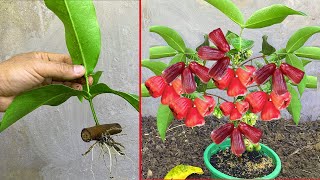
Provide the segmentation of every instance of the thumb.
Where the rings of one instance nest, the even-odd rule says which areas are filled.
[[[81,77],[85,74],[85,70],[84,66],[80,65],[71,65],[66,63],[50,61],[48,61],[41,63],[41,64],[37,69],[38,74],[45,78],[50,78],[62,80],[71,80],[76,79]]]

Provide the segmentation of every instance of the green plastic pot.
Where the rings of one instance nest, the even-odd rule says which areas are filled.
[[[207,147],[204,153],[204,163],[211,173],[211,177],[217,179],[241,179],[239,178],[233,177],[223,173],[218,170],[211,165],[210,160],[211,156],[216,153],[220,150],[223,150],[230,146],[230,139],[226,139],[225,141],[220,144],[217,144],[213,143]],[[265,145],[260,143],[261,147],[261,151],[268,156],[273,159],[273,163],[274,162],[276,166],[273,172],[270,174],[266,176],[257,179],[275,179],[279,174],[281,170],[281,161],[278,155],[271,149]]]

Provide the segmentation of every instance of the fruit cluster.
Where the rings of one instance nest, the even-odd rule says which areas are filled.
[[[180,120],[184,119],[185,125],[191,127],[204,125],[205,122],[204,117],[212,114],[216,104],[214,98],[205,92],[203,96],[190,96],[190,94],[196,94],[197,86],[195,75],[202,83],[206,84],[212,79],[216,87],[221,90],[226,90],[228,97],[234,97],[234,102],[224,102],[218,105],[224,116],[229,116],[231,122],[220,127],[212,132],[211,137],[214,142],[218,144],[222,142],[225,138],[230,136],[231,140],[231,149],[234,154],[239,155],[246,150],[243,135],[254,144],[258,143],[262,135],[262,131],[246,123],[242,118],[247,114],[254,113],[256,114],[261,112],[261,120],[268,121],[281,118],[280,110],[284,109],[290,104],[291,96],[287,89],[287,81],[286,77],[294,84],[299,84],[304,76],[304,72],[286,63],[276,62],[270,62],[258,69],[251,65],[241,65],[238,57],[234,63],[235,57],[229,54],[230,47],[222,31],[219,28],[214,30],[209,35],[209,39],[216,47],[206,46],[201,46],[198,50],[197,54],[199,58],[195,60],[191,59],[186,62],[179,62],[170,66],[164,70],[160,76],[154,76],[148,79],[145,84],[151,96],[156,98],[161,96],[161,103],[169,106],[176,119]],[[266,83],[272,76],[272,91],[268,90],[264,91],[260,86]],[[249,86],[255,83],[254,87],[259,87],[260,91],[248,92]],[[206,61],[216,61],[211,68],[205,67]]]

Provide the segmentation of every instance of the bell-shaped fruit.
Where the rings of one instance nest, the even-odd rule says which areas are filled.
[[[167,68],[162,72],[162,76],[165,80],[167,83],[171,83],[174,79],[182,73],[185,67],[185,63],[183,62],[180,62],[176,63],[172,65]]]
[[[161,99],[161,103],[165,105],[169,105],[173,100],[180,98],[180,95],[177,94],[172,86],[168,85],[167,85],[163,92]]]
[[[217,87],[217,88],[222,90],[228,87],[231,81],[234,77],[234,71],[230,68],[228,68],[226,73],[221,79],[221,80],[214,81],[214,82]]]
[[[305,73],[301,70],[286,63],[282,63],[280,66],[280,68],[283,74],[287,76],[293,83],[298,84],[300,83],[303,78]]]
[[[260,112],[262,111],[264,106],[268,99],[268,94],[265,94],[267,93],[260,91],[256,91],[258,92],[253,92],[246,96],[245,101],[246,101],[250,104],[250,108],[251,112],[256,113]]]
[[[240,82],[239,78],[235,77],[231,80],[231,81],[228,87],[227,91],[227,95],[232,97],[236,97],[240,95],[244,95],[247,91],[247,88]]]
[[[246,101],[239,101],[235,103],[235,106],[240,113],[242,114],[248,111],[249,107],[249,103]]]
[[[255,144],[259,142],[262,136],[263,132],[259,129],[255,127],[254,127],[242,122],[241,121],[238,125],[238,127],[241,133],[248,138],[251,142],[255,143]]]
[[[222,51],[227,52],[230,50],[230,47],[221,29],[219,28],[214,30],[210,33],[209,34],[209,39],[216,45],[218,49]]]
[[[291,95],[290,92],[287,92],[281,95],[277,95],[275,92],[271,92],[270,94],[270,98],[271,98],[273,104],[274,104],[277,109],[281,110],[287,108],[290,104],[291,99]]]
[[[180,120],[186,117],[188,112],[192,106],[193,104],[192,100],[189,99],[184,97],[181,97],[175,100],[170,103],[169,107],[171,110],[173,114],[176,119]]]
[[[225,55],[225,52],[219,50],[208,46],[203,46],[198,49],[198,55],[200,59],[205,60],[218,60],[222,59]]]
[[[279,95],[281,95],[287,92],[287,87],[286,82],[282,73],[280,69],[276,69],[273,74],[272,79],[272,88],[273,92],[274,92]]]
[[[193,75],[188,67],[184,69],[182,73],[181,80],[182,78],[182,84],[183,92],[187,93],[188,94],[193,93],[196,89],[196,83]]]
[[[197,98],[194,100],[194,104],[199,112],[201,116],[205,117],[206,116],[210,115],[214,110],[215,105],[215,101],[213,97],[211,96],[206,96],[206,94],[203,98],[205,99]]]
[[[180,78],[176,78],[171,84],[174,89],[176,93],[180,95],[183,94],[182,83],[181,79]]]
[[[231,149],[232,153],[236,155],[237,156],[239,156],[245,152],[245,146],[244,141],[242,137],[242,135],[239,129],[240,128],[234,128],[233,132],[232,130],[231,139]]]
[[[159,76],[152,76],[154,77],[150,77],[145,83],[146,88],[148,89],[149,93],[152,97],[156,98],[161,96],[167,84],[164,79],[163,77]]]
[[[280,112],[271,101],[267,101],[265,104],[263,109],[261,113],[261,120],[265,121],[269,121],[273,120],[278,119],[281,117]]]
[[[253,74],[256,70],[257,69],[253,66],[249,65],[245,65],[244,68],[241,68],[241,67],[236,70],[236,74],[238,77],[240,81],[244,86],[248,86],[252,84],[254,82],[253,75]]]
[[[191,107],[186,117],[185,121],[184,121],[186,126],[189,127],[201,126],[205,124],[205,121],[203,116],[201,116],[196,107]]]
[[[232,110],[230,114],[230,119],[231,121],[240,120],[242,118],[242,114],[239,112],[237,108],[236,108],[232,109]]]
[[[258,85],[262,84],[273,74],[276,69],[276,65],[273,63],[269,63],[271,64],[267,64],[262,67],[255,72],[254,71],[253,77],[255,81]]]
[[[199,64],[198,63],[193,61],[189,64],[189,68],[193,74],[194,73],[203,83],[207,83],[209,82],[211,78],[208,73],[208,68]]]
[[[232,111],[235,107],[234,103],[230,102],[223,102],[220,106],[220,108],[224,116],[228,116],[230,115]]]
[[[211,77],[216,81],[217,81],[221,80],[224,75],[226,74],[228,67],[230,63],[230,59],[227,57],[226,57],[222,59],[217,61],[217,63],[213,65],[209,71],[209,76]]]
[[[234,128],[234,127],[233,123],[228,123],[226,124],[225,124],[216,129],[211,132],[211,138],[215,144],[219,144],[225,140],[228,136],[230,136]]]

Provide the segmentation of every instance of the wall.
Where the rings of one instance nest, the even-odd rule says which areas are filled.
[[[89,148],[92,143],[85,143],[81,140],[80,133],[83,128],[94,125],[89,105],[85,102],[81,104],[76,98],[72,98],[62,105],[55,107],[42,107],[23,118],[7,130],[0,134],[0,179],[106,179],[110,179],[111,175],[115,179],[137,179],[138,173],[138,113],[126,102],[117,96],[108,94],[98,96],[94,101],[98,117],[102,123],[119,122],[124,128],[121,136],[114,137],[126,147],[126,157],[113,156],[112,174],[109,173],[109,157],[99,156],[101,150],[97,149],[85,157],[80,156]],[[101,81],[115,89],[138,94],[138,87],[138,1],[95,1],[97,14],[102,34],[102,47],[100,59],[96,69],[104,71]],[[46,51],[60,53],[67,53],[64,37],[64,28],[59,19],[45,7],[43,1],[31,0],[26,1],[0,0],[0,59],[4,60],[15,54],[31,51]]]
[[[185,41],[187,46],[194,49],[203,42],[203,34],[211,32],[215,28],[221,27],[224,32],[230,30],[239,33],[240,28],[219,11],[209,4],[202,0],[186,0],[182,1],[172,0],[164,0],[162,1],[154,0],[143,1],[143,58],[148,58],[148,47],[156,45],[167,45],[157,34],[147,32],[150,25],[164,25],[172,28],[178,31],[182,36]],[[243,0],[233,0],[244,14],[246,19],[255,11],[266,6],[278,3],[282,3],[293,8],[307,13],[308,17],[298,16],[293,16],[289,17],[281,24],[275,25],[271,27],[255,30],[244,30],[243,37],[256,41],[253,50],[256,56],[261,49],[262,37],[265,34],[269,36],[269,42],[277,48],[281,48],[285,47],[287,41],[292,34],[298,29],[307,26],[320,25],[320,5],[318,0],[311,0],[307,3],[303,1],[289,0],[273,0],[265,1]],[[320,92],[316,90],[307,90],[304,94],[302,98],[303,107],[302,112],[302,120],[314,120],[319,119],[320,113]],[[155,116],[160,99],[143,98],[143,115],[146,116],[150,115]],[[308,75],[320,76],[320,61],[313,62],[308,65],[306,70]],[[307,45],[320,46],[319,34],[312,37],[307,43]],[[150,70],[143,68],[143,74],[142,79],[143,83],[149,77],[153,75]],[[291,118],[288,114],[284,112],[285,118]],[[224,93],[212,91],[221,95],[225,95]]]

